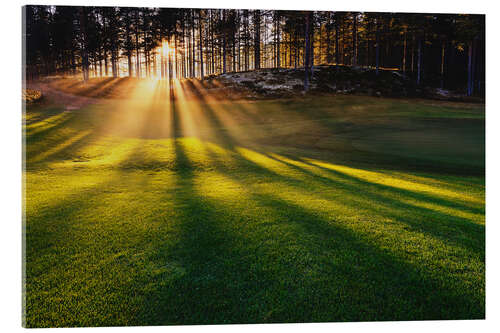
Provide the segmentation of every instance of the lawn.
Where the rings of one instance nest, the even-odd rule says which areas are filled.
[[[128,86],[127,97],[72,107],[47,98],[42,104],[29,106],[24,116],[25,148],[25,325],[31,327],[253,323],[447,319],[485,318],[485,122],[484,105],[352,96],[314,96],[280,100],[226,101],[205,92],[202,86],[176,83],[174,100],[164,83],[146,81]]]

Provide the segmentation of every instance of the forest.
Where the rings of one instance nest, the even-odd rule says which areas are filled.
[[[310,73],[312,67],[319,65],[337,65],[373,68],[378,72],[379,68],[396,70],[411,77],[416,84],[458,90],[469,96],[484,96],[485,70],[485,30],[484,15],[309,11],[217,9],[42,6],[27,6],[24,11],[25,65],[26,80],[53,75],[81,75],[84,81],[91,77],[115,77],[198,78],[230,72],[249,71],[262,68],[304,68]]]

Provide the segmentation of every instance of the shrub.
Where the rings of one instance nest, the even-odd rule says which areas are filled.
[[[23,101],[27,103],[33,103],[40,100],[42,98],[42,94],[41,91],[29,89],[23,89],[22,96]]]

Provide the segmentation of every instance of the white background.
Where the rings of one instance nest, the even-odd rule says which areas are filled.
[[[302,332],[307,331],[330,332],[351,332],[355,331],[384,332],[487,332],[500,330],[500,304],[499,243],[498,224],[500,199],[499,186],[499,151],[500,135],[499,110],[498,59],[500,54],[498,44],[500,14],[494,1],[479,0],[469,1],[420,0],[414,1],[367,0],[345,1],[310,0],[302,2],[293,2],[289,0],[254,0],[250,1],[210,0],[129,1],[125,0],[48,1],[36,1],[26,2],[15,0],[0,6],[1,41],[0,64],[1,87],[0,92],[1,142],[0,153],[0,185],[1,191],[0,204],[0,242],[1,246],[0,277],[0,327],[6,332],[23,330],[21,324],[21,135],[21,6],[26,4],[115,6],[190,7],[268,9],[277,9],[359,11],[451,13],[469,13],[486,14],[487,58],[486,72],[487,104],[487,140],[487,212],[486,216],[487,234],[487,295],[486,320],[462,321],[390,322],[366,323],[273,324],[269,325],[182,326],[159,327],[99,328],[94,330],[117,332],[153,331],[192,332],[198,331],[219,332],[241,331],[245,332],[264,331]]]

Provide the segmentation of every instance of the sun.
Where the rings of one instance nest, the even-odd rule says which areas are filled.
[[[158,53],[160,53],[161,52],[165,57],[172,53],[172,50],[169,45],[168,41],[164,40],[163,39],[161,47],[159,47]]]

